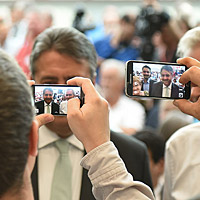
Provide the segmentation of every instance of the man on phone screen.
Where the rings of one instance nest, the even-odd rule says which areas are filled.
[[[163,65],[160,72],[160,77],[161,81],[153,84],[152,90],[150,94],[150,96],[157,97],[165,97],[174,98],[178,98],[180,97],[179,92],[180,94],[179,88],[180,87],[172,82],[173,78],[173,68],[169,65]]]
[[[69,100],[75,97],[75,94],[73,89],[67,89],[65,97],[65,100],[61,102],[60,107],[60,114],[67,114],[67,104],[68,100]]]
[[[43,91],[43,99],[45,99],[38,102],[37,101],[35,105],[36,107],[36,114],[49,113],[54,114],[58,114],[59,112],[59,105],[53,102],[53,90],[50,88],[45,88]]]

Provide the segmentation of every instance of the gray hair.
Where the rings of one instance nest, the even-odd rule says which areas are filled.
[[[37,68],[36,61],[38,60],[42,53],[50,50],[54,50],[59,53],[61,54],[65,54],[70,56],[76,61],[80,63],[82,60],[86,60],[88,62],[90,70],[91,78],[95,77],[97,65],[97,57],[96,52],[94,47],[86,37],[86,36],[77,30],[71,27],[63,27],[61,28],[51,28],[47,29],[39,35],[38,36],[34,44],[30,59],[30,61],[32,76],[34,77],[37,72]]]
[[[195,27],[197,28],[194,28],[186,32],[180,40],[178,44],[177,52],[177,56],[180,57],[187,57],[190,53],[193,48],[199,43],[200,43],[200,27]]]
[[[50,91],[53,95],[53,89],[51,88],[45,88],[43,91],[43,96],[47,90]]]
[[[1,99],[0,104],[0,126],[1,124],[0,136],[0,198],[6,193],[11,191],[15,193],[19,193],[23,185],[23,177],[25,166],[27,162],[29,145],[29,135],[34,115],[33,101],[30,89],[25,76],[21,69],[14,60],[9,57],[3,50],[0,50],[0,95]]]
[[[104,60],[101,64],[101,69],[102,71],[108,69],[117,69],[118,73],[119,73],[119,76],[122,80],[125,76],[125,63],[121,61],[114,59],[108,59]]]
[[[160,71],[160,73],[164,70],[168,71],[169,72],[173,75],[173,68],[169,65],[166,65],[162,66],[162,67]]]

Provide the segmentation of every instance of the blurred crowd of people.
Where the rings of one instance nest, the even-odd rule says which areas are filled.
[[[111,130],[132,136],[142,141],[147,145],[150,164],[150,170],[155,193],[157,200],[161,199],[164,192],[166,200],[172,198],[169,194],[173,195],[170,177],[170,171],[169,166],[165,166],[169,175],[167,185],[164,191],[164,160],[164,154],[165,144],[168,140],[177,130],[194,122],[194,118],[181,112],[173,105],[171,100],[161,100],[129,98],[124,94],[125,82],[125,65],[128,60],[142,60],[168,62],[176,62],[178,57],[191,56],[199,60],[199,46],[194,48],[194,52],[189,51],[187,44],[183,44],[182,39],[187,31],[199,26],[198,21],[195,23],[191,19],[192,5],[188,3],[183,3],[178,7],[176,16],[172,16],[155,0],[147,1],[145,0],[140,12],[137,14],[128,12],[121,15],[118,8],[114,6],[109,6],[105,8],[102,18],[101,24],[89,23],[84,18],[86,14],[85,8],[80,8],[76,11],[72,26],[85,34],[95,47],[98,57],[98,67],[96,72],[97,78],[97,89],[110,105],[110,113],[109,118]],[[27,79],[31,79],[30,64],[30,56],[36,37],[42,32],[48,28],[53,26],[53,15],[46,11],[41,11],[31,4],[23,2],[16,2],[10,6],[11,24],[7,24],[5,20],[0,15],[0,46],[10,55],[14,57],[26,75]],[[151,81],[160,80],[159,72],[151,71]],[[142,81],[146,79],[142,71],[135,73],[141,78],[135,81],[142,85]],[[57,96],[52,98],[59,104],[66,99],[64,96]],[[180,78],[178,69],[173,81],[177,83]],[[37,93],[37,101],[42,100],[42,94]],[[167,143],[167,149],[170,153],[170,143]],[[183,42],[188,42],[186,38]],[[187,49],[184,49],[185,45]]]

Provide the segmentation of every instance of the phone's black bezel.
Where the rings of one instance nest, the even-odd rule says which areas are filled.
[[[125,92],[126,96],[133,98],[134,97],[144,98],[161,99],[188,99],[190,98],[191,90],[191,84],[189,81],[186,85],[185,83],[185,94],[184,98],[178,98],[166,97],[162,97],[144,96],[134,95],[132,94],[133,88],[133,63],[137,63],[152,64],[166,65],[179,66],[184,66],[185,68],[185,72],[188,69],[186,65],[176,63],[162,62],[147,61],[137,60],[130,60],[126,62],[125,82]]]
[[[72,85],[60,84],[35,84],[31,86],[32,88],[33,95],[34,105],[35,103],[35,87],[39,86],[40,87],[62,87],[66,88],[73,87],[79,87],[81,92],[80,96],[79,100],[80,98],[80,105],[81,107],[84,103],[84,94],[81,87],[76,85]],[[52,115],[61,116],[65,116],[68,114],[54,114]]]

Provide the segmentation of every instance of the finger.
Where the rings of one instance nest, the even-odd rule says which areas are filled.
[[[51,114],[39,114],[41,115],[37,115],[35,118],[38,123],[39,127],[41,127],[41,126],[51,122],[54,120],[54,116]]]
[[[180,109],[183,113],[196,117],[196,113],[195,110],[196,106],[194,105],[197,103],[193,103],[184,99],[185,100],[181,99],[183,100],[174,100],[173,104]]]
[[[33,80],[27,80],[29,85],[31,86],[35,84],[35,81]]]
[[[177,63],[185,65],[189,68],[193,66],[197,66],[200,67],[200,62],[199,61],[195,59],[190,57],[185,57],[187,58],[181,58],[177,59]]]
[[[71,115],[78,112],[79,110],[80,112],[80,102],[79,98],[73,98],[69,100],[67,104],[67,118],[70,114]]]
[[[76,85],[82,87],[82,90],[85,95],[85,101],[86,103],[89,98],[91,101],[98,96],[99,96],[99,95],[95,88],[90,79],[86,78],[78,77],[71,79],[67,81],[67,84],[70,85]]]
[[[195,102],[199,99],[200,95],[200,87],[192,87],[191,90],[190,100],[191,102]]]
[[[199,81],[200,73],[200,68],[195,66],[194,66],[190,68],[185,72],[183,73],[179,81],[184,84],[188,83],[190,80],[193,84],[200,86],[200,79]]]

